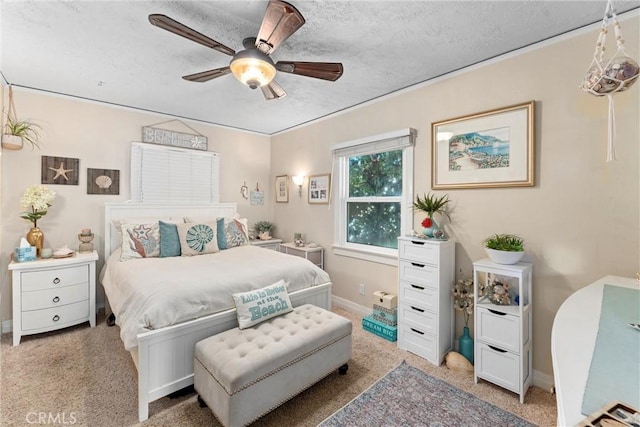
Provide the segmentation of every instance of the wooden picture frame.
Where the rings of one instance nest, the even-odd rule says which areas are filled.
[[[331,174],[322,174],[318,175],[314,175],[309,177],[308,193],[308,204],[328,204],[330,196],[330,186]]]
[[[79,159],[75,158],[71,158],[47,156],[41,156],[41,184],[77,185],[79,181]]]
[[[89,168],[87,170],[87,194],[112,195],[119,195],[120,184],[119,180],[120,170],[95,169]]]
[[[275,185],[276,203],[288,203],[289,200],[288,175],[283,175],[279,176],[276,176]]]
[[[534,186],[534,113],[535,101],[524,103],[447,120],[432,123],[432,189],[485,188]]]

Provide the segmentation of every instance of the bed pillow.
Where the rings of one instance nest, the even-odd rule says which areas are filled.
[[[217,224],[215,221],[207,223],[183,223],[177,224],[177,228],[178,232],[182,256],[190,256],[219,252],[217,241]]]
[[[240,219],[227,217],[217,218],[217,230],[218,246],[220,250],[222,250],[249,244],[248,227],[248,220],[245,218]]]
[[[158,222],[147,224],[138,224],[122,223],[120,227],[122,237],[121,252],[121,261],[143,258],[158,257],[160,253],[160,248],[159,243],[160,239]]]
[[[284,280],[281,280],[271,285],[257,290],[232,294],[236,307],[239,329],[245,329],[269,319],[292,311],[292,307]]]
[[[167,222],[160,220],[159,223],[160,245],[160,257],[173,257],[181,255],[181,246],[176,223]]]

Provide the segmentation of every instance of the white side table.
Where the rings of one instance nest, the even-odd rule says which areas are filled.
[[[95,327],[96,317],[95,296],[97,251],[89,253],[77,253],[70,257],[57,259],[39,259],[35,261],[21,262],[11,261],[8,268],[12,273],[13,315],[13,345],[17,346],[20,342],[21,336],[56,330],[89,321],[91,327]]]
[[[301,247],[295,246],[294,242],[288,242],[280,245],[280,251],[284,253],[305,258],[307,259],[322,269],[324,269],[324,249],[319,246],[314,247],[310,247],[306,245]]]
[[[251,240],[251,244],[255,246],[258,246],[267,249],[278,251],[280,251],[280,246],[283,240],[279,239],[271,238],[273,239],[265,240],[261,240],[257,239]]]

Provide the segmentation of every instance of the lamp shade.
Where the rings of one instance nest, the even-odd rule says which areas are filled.
[[[234,76],[241,82],[253,89],[269,84],[274,78],[276,73],[276,69],[271,59],[267,55],[256,49],[251,48],[238,52],[233,58],[230,63],[230,69]]]
[[[305,176],[301,175],[295,175],[297,176],[292,176],[292,180],[294,184],[299,186],[303,185]]]

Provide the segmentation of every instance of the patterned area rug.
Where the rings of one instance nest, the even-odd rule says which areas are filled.
[[[320,427],[341,426],[453,426],[517,426],[528,427],[534,425],[515,415],[479,399],[471,394],[456,388],[443,381],[428,375],[420,370],[409,365],[404,361],[398,366],[353,400],[320,424]]]

